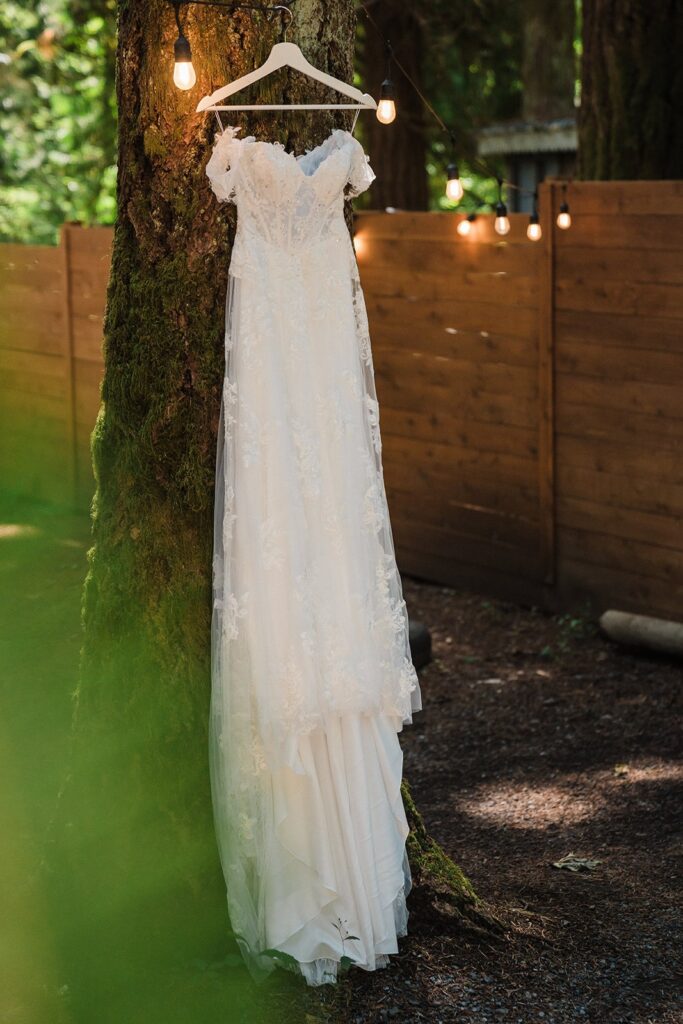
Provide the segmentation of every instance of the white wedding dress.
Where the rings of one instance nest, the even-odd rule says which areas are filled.
[[[237,138],[238,128],[228,128],[218,137],[206,169],[217,198],[237,205],[238,219],[228,281],[225,336],[226,364],[217,453],[214,539],[210,767],[215,822],[232,928],[253,977],[262,978],[278,964],[302,974],[311,986],[335,981],[340,962],[371,970],[386,965],[407,925],[406,896],[412,883],[405,845],[408,828],[401,795],[402,755],[397,734],[421,706],[420,688],[410,654],[407,612],[397,569],[382,472],[380,424],[367,319],[352,242],[344,218],[344,197],[364,191],[375,177],[359,142],[347,131],[335,129],[321,145],[299,157],[277,144]]]

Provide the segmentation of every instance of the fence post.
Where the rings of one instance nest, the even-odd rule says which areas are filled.
[[[556,185],[551,180],[540,184],[538,195],[539,203],[539,217],[543,234],[541,261],[539,277],[539,357],[538,361],[539,405],[539,516],[541,553],[544,583],[550,587],[555,584],[556,564],[555,542],[556,528],[555,489],[555,404],[554,400],[555,374],[554,360],[555,338],[555,231],[554,217]]]
[[[63,254],[64,292],[63,314],[64,318],[64,339],[63,352],[65,372],[65,423],[67,458],[67,475],[70,498],[74,506],[78,506],[77,449],[75,395],[72,294],[71,283],[71,225],[66,223],[61,226],[60,235],[60,246]]]

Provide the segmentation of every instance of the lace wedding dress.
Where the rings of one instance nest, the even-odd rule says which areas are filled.
[[[232,927],[252,976],[262,978],[278,964],[303,975],[311,986],[335,981],[340,962],[371,970],[386,965],[407,925],[406,896],[412,883],[405,845],[408,828],[400,790],[403,757],[397,734],[421,706],[420,688],[410,655],[407,612],[396,564],[382,471],[379,414],[366,312],[353,247],[344,218],[344,197],[364,191],[375,176],[359,143],[348,131],[334,130],[320,146],[297,157],[278,144],[237,138],[238,128],[228,128],[218,137],[206,169],[217,198],[237,205],[238,224],[231,260],[226,303],[226,364],[217,453],[214,538],[210,766],[215,823]]]

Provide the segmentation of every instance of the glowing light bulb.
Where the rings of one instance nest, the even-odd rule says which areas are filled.
[[[532,241],[538,241],[542,236],[542,229],[539,220],[538,213],[534,212],[530,217],[527,229],[527,237]]]
[[[360,258],[363,256],[366,250],[366,241],[362,234],[356,234],[353,238],[353,243],[355,252],[357,257]]]
[[[196,84],[196,74],[192,62],[176,62],[174,68],[173,80],[175,85],[182,90],[189,90]]]
[[[176,41],[174,45],[175,62],[173,78],[175,86],[182,90],[188,90],[192,88],[196,82],[196,74],[192,62],[191,49],[188,41],[185,36],[181,33]]]
[[[564,230],[568,229],[571,225],[571,216],[569,212],[569,207],[566,201],[562,201],[556,221],[558,227]]]
[[[390,124],[395,120],[396,114],[396,109],[393,82],[388,78],[381,84],[380,97],[376,114],[377,119],[383,124]]]
[[[455,164],[449,164],[447,170],[447,174],[446,197],[452,201],[458,202],[462,199],[464,192],[462,184],[460,180],[458,169]]]
[[[458,234],[462,237],[466,237],[470,234],[475,216],[474,214],[469,214],[467,218],[461,220],[457,227]]]
[[[495,232],[501,235],[506,235],[510,230],[510,222],[507,215],[507,207],[501,200],[496,205],[495,211],[496,215],[494,225]]]

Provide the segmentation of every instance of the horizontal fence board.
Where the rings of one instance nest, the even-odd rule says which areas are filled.
[[[683,290],[675,284],[665,284],[645,283],[629,280],[615,281],[603,280],[591,281],[587,279],[562,277],[558,276],[556,280],[556,308],[602,313],[641,315],[656,318],[683,318]],[[683,250],[678,258],[683,262]]]
[[[414,518],[406,519],[395,513],[392,516],[392,531],[398,546],[407,548],[415,552],[422,551],[428,554],[437,552],[447,559],[470,565],[474,568],[491,569],[505,573],[518,574],[528,579],[541,579],[542,571],[538,555],[530,559],[527,552],[517,545],[509,545],[489,540],[483,541],[469,534],[461,534],[452,529],[439,527]]]
[[[399,268],[405,271],[422,273],[427,272],[449,277],[453,282],[467,281],[469,274],[478,277],[482,275],[503,276],[509,279],[536,280],[540,255],[539,247],[525,248],[523,260],[512,258],[517,248],[506,245],[483,244],[463,239],[454,231],[449,239],[415,237],[411,236],[387,238],[382,237],[370,231],[357,231],[355,237],[356,253],[361,274],[375,267],[384,267],[388,278]]]
[[[556,366],[560,373],[596,377],[601,379],[651,382],[669,385],[675,384],[677,380],[683,388],[683,354],[676,352],[649,351],[645,349],[628,349],[619,351],[613,348],[601,349],[590,341],[580,342],[558,341],[557,348]]]
[[[623,411],[608,408],[598,405],[582,405],[573,403],[568,389],[558,407],[555,423],[558,434],[611,440],[625,444],[640,443],[677,451],[683,450],[683,419],[673,419],[660,415],[653,415],[634,412],[624,415]]]
[[[683,353],[683,331],[680,319],[643,317],[639,315],[623,315],[588,312],[575,310],[560,310],[555,313],[556,338],[558,345],[564,342],[585,343],[589,338],[594,345],[613,350],[631,348],[653,352]]]
[[[3,308],[0,301],[0,349],[33,352],[37,355],[50,355],[63,356],[63,342],[66,325],[64,311],[43,312],[31,307],[19,311],[9,312]]]
[[[606,281],[618,282],[626,279],[633,284],[649,283],[683,285],[683,262],[668,251],[658,249],[642,250],[634,261],[633,248],[608,249],[573,246],[558,249],[556,261],[556,274],[560,282],[576,282],[591,287]]]
[[[566,398],[577,404],[598,405],[602,403],[608,408],[621,410],[626,414],[630,412],[638,412],[675,419],[683,419],[683,405],[680,385],[673,382],[669,385],[633,381],[611,380],[607,388],[605,380],[591,376],[581,376],[575,373],[564,374],[558,371],[555,378],[556,391],[560,402]]]
[[[405,542],[397,546],[397,558],[399,570],[403,573],[444,585],[491,595],[501,599],[531,605],[543,602],[544,589],[538,582],[518,573],[507,573],[495,568],[484,568],[449,558],[437,551],[412,550]]]
[[[664,208],[668,213],[683,215],[683,182],[679,181],[609,181],[573,182],[568,186],[567,198],[578,214],[597,214],[605,218],[617,215],[632,217],[648,217],[661,214]]]
[[[376,299],[402,299],[430,304],[435,301],[450,301],[456,291],[463,301],[509,307],[514,304],[517,308],[536,309],[538,302],[538,282],[531,276],[511,276],[501,272],[471,271],[463,275],[455,275],[448,267],[438,270],[416,270],[367,261],[361,265],[361,277],[363,285]]]
[[[673,258],[679,258],[683,250],[683,214],[673,215],[666,213],[653,214],[646,217],[622,217],[580,212],[575,208],[572,214],[571,229],[556,232],[563,236],[561,243],[563,247],[626,248],[631,248],[635,255],[637,251],[653,249],[670,252]]]
[[[355,214],[354,221],[357,234],[368,232],[371,238],[424,240],[428,241],[455,241],[461,246],[487,244],[506,250],[515,247],[532,250],[532,258],[538,258],[534,250],[539,244],[527,239],[528,215],[511,213],[509,217],[511,229],[506,237],[499,236],[494,229],[492,216],[477,216],[469,236],[463,239],[457,232],[457,227],[465,215],[445,213],[399,212],[388,214],[383,211],[369,211]]]
[[[65,418],[64,402],[61,397],[45,394],[33,394],[22,391],[9,390],[4,386],[4,382],[0,380],[0,418],[3,418],[7,428],[21,432],[25,429],[22,425],[27,423],[44,422],[46,430],[54,431],[64,428]]]
[[[488,423],[438,410],[430,412],[415,412],[401,408],[396,409],[385,403],[380,408],[380,424],[382,436],[393,435],[413,438],[419,440],[452,443],[475,450],[505,453],[535,459],[538,453],[537,433],[531,428],[503,426],[496,423]]]
[[[557,459],[565,464],[600,471],[610,471],[656,482],[662,479],[677,485],[683,484],[683,457],[675,451],[660,451],[655,454],[649,446],[642,444],[625,445],[600,438],[588,438],[580,436],[569,436],[560,434],[557,438]]]
[[[452,531],[460,536],[471,536],[483,541],[521,547],[534,547],[538,529],[538,521],[489,508],[459,503],[449,495],[440,495],[437,491],[421,494],[417,509],[414,490],[402,490],[387,483],[387,499],[392,518],[406,519],[414,516],[418,522]]]
[[[448,330],[499,333],[513,337],[527,339],[536,334],[538,327],[537,311],[523,307],[498,305],[487,302],[468,301],[462,296],[454,296],[448,300],[432,301],[426,304],[401,298],[376,297],[369,291],[366,302],[372,338],[381,336],[385,324],[389,326],[399,317],[404,323],[418,326],[422,323],[427,323],[433,328]]]
[[[464,390],[473,396],[481,393],[506,395],[513,394],[522,400],[529,401],[537,398],[538,386],[536,375],[527,368],[502,364],[490,363],[485,366],[472,361],[435,356],[430,353],[401,350],[397,351],[387,348],[382,350],[382,361],[375,360],[375,370],[383,380],[390,380],[399,387],[402,380],[409,378],[417,382],[427,394],[432,387]]]
[[[681,549],[681,532],[683,528],[683,517],[673,515],[660,515],[627,508],[611,506],[607,509],[596,501],[585,500],[563,497],[557,503],[558,523],[563,526],[600,534],[604,533],[614,536],[646,543],[655,543],[659,546],[669,548],[674,552]]]
[[[381,329],[373,332],[372,341],[372,352],[376,353],[385,348],[429,353],[434,356],[466,360],[478,364],[499,363],[507,365],[528,367],[532,371],[536,368],[538,357],[538,348],[535,336],[521,338],[487,330],[468,331],[452,328],[443,328],[424,322],[420,324],[403,322],[398,307],[394,321],[390,323],[388,315],[383,318]]]
[[[592,565],[608,568],[616,567],[646,578],[669,581],[675,587],[683,578],[683,552],[639,539],[626,538],[608,533],[599,533],[588,530],[565,527],[561,535],[561,556],[575,561],[579,560]]]
[[[589,600],[597,616],[607,609],[616,609],[628,612],[641,613],[646,610],[648,614],[680,621],[683,604],[683,587],[678,581],[673,588],[670,582],[641,576],[628,571],[626,567],[611,567],[597,566],[585,561],[563,557],[562,562],[562,574],[559,581],[558,598],[564,604],[577,605]]]
[[[599,503],[604,507],[606,516],[610,514],[610,507],[640,510],[673,517],[683,516],[683,487],[660,480],[654,488],[651,479],[611,472],[596,471],[570,465],[563,461],[558,461],[558,493],[568,499],[575,498]]]
[[[423,491],[440,495],[463,505],[469,504],[506,514],[531,519],[538,518],[538,494],[535,481],[531,484],[510,483],[498,472],[478,468],[476,473],[466,472],[455,473],[440,466],[428,463],[408,464],[406,459],[395,452],[393,445],[384,449],[383,455],[385,483],[388,490],[413,491],[417,503]]]

